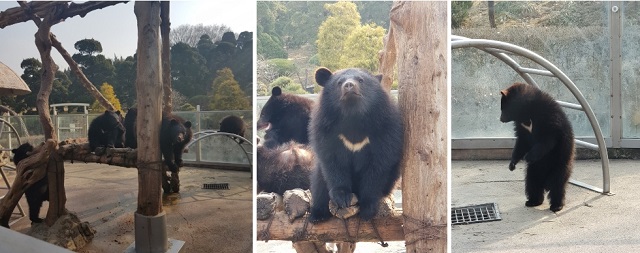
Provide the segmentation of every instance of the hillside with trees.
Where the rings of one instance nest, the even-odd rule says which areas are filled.
[[[322,65],[333,70],[352,67],[363,68],[376,72],[378,67],[378,51],[382,49],[383,39],[389,25],[389,13],[392,2],[351,2],[343,1],[339,2],[311,1],[304,2],[288,1],[274,1],[270,2],[258,2],[258,26],[257,30],[258,50],[257,68],[258,78],[258,95],[268,95],[272,87],[285,85],[287,91],[299,94],[312,93],[317,90],[313,76],[315,70]]]
[[[225,26],[210,25],[181,25],[171,31],[171,63],[174,110],[194,110],[198,104],[204,110],[211,109],[211,105],[217,103],[222,110],[246,110],[251,108],[253,65],[252,48],[253,43],[252,32],[235,33]],[[136,106],[136,94],[135,85],[137,60],[136,55],[128,56],[114,56],[110,58],[102,54],[102,44],[94,39],[82,39],[73,44],[76,51],[72,56],[88,79],[107,97],[119,102],[117,107],[124,109]],[[82,86],[76,76],[68,68],[56,73],[50,103],[90,103],[93,114],[104,110]],[[36,96],[39,89],[42,64],[37,58],[27,58],[21,64],[22,78],[33,92],[27,95],[1,100],[2,104],[14,109],[17,113],[35,114]],[[223,93],[217,95],[212,84],[223,73],[233,76],[232,92],[222,89]],[[230,105],[223,105],[229,101],[235,101]]]

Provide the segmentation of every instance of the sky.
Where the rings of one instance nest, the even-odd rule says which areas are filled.
[[[137,26],[134,11],[134,0],[90,12],[83,18],[77,16],[66,20],[53,26],[52,32],[70,54],[78,53],[74,47],[75,42],[84,39],[94,39],[101,42],[103,49],[102,53],[107,58],[132,56],[135,52],[137,44]],[[170,19],[172,28],[184,24],[225,25],[231,28],[233,32],[238,33],[245,31],[255,32],[256,26],[256,2],[247,0],[215,0],[197,0],[193,1],[170,1]],[[0,30],[0,61],[7,65],[19,75],[23,72],[20,66],[21,60],[32,57],[39,59],[39,54],[33,39],[38,27],[31,21],[12,25]],[[54,60],[61,70],[69,68],[67,64],[54,48],[52,54]],[[19,6],[16,1],[0,1],[0,11]]]

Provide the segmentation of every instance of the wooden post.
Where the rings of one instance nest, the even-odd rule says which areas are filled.
[[[170,5],[169,1],[161,1],[161,26],[162,48],[162,77],[164,96],[163,100],[164,104],[163,111],[168,112],[172,111],[172,96],[171,69],[170,46]]]
[[[447,167],[448,159],[447,110],[448,96],[447,87],[448,31],[447,26],[449,18],[446,1],[437,2],[394,2],[390,16],[397,49],[398,79],[400,84],[399,95],[399,105],[404,118],[405,134],[405,142],[403,162],[403,178],[402,183],[403,197],[404,234],[408,252],[447,252]]]
[[[161,202],[161,183],[163,179],[162,166],[159,141],[162,109],[162,97],[163,87],[161,77],[162,71],[160,53],[160,2],[135,2],[134,9],[137,20],[138,29],[137,62],[137,71],[136,86],[138,106],[138,115],[136,123],[138,148],[137,163],[139,180],[138,205],[135,220],[135,242],[136,252],[165,252],[168,246],[166,228]]]

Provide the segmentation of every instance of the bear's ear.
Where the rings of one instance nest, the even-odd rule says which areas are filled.
[[[377,75],[375,75],[375,77],[380,83],[382,81],[383,75],[381,74]]]
[[[118,115],[121,115],[121,113],[118,109],[115,113]]]
[[[272,96],[278,96],[282,94],[281,88],[277,86],[273,88],[272,91]]]
[[[104,114],[109,114],[109,110],[105,110]]]
[[[177,125],[179,122],[175,119],[171,119],[170,124],[170,125],[174,126],[172,125]]]
[[[184,124],[185,127],[187,128],[191,128],[192,127],[192,123],[190,121],[186,121]]]
[[[12,149],[11,152],[15,154],[18,150],[16,149]]]
[[[325,85],[331,77],[332,76],[332,72],[328,69],[323,67],[316,70],[315,77],[316,83],[321,86],[324,87]]]
[[[508,93],[508,89],[503,89],[505,90],[501,90],[500,92],[503,97],[506,97],[507,96],[509,92]]]

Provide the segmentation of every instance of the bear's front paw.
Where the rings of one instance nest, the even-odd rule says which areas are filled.
[[[350,206],[351,198],[351,191],[343,188],[336,188],[338,189],[331,190],[330,193],[331,200],[334,202],[339,209],[344,208],[346,208]]]
[[[509,170],[512,171],[514,171],[516,167],[514,166],[516,165],[513,161],[511,162],[510,162],[509,166]]]
[[[33,218],[29,219],[33,222],[31,223],[42,223],[44,220],[38,217],[37,218]]]
[[[330,212],[326,211],[319,211],[312,209],[309,216],[308,215],[308,220],[312,223],[316,223],[324,221],[330,219],[332,216]]]
[[[175,163],[177,167],[182,167],[183,163],[183,160],[181,159],[177,159],[176,158]]]

